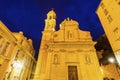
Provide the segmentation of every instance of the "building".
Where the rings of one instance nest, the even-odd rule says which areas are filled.
[[[100,68],[97,57],[96,52],[96,51],[94,48],[95,41],[94,43],[92,40],[90,34],[88,31],[83,31],[79,29],[79,25],[77,21],[70,19],[69,18],[64,20],[60,25],[60,30],[56,31],[55,32],[56,22],[56,13],[52,10],[50,11],[49,11],[47,15],[47,19],[45,21],[45,27],[43,32],[42,33],[42,38],[39,55],[37,63],[36,70],[34,78],[34,80],[103,80],[102,74],[101,73]]]
[[[106,36],[107,35],[102,35],[97,41],[97,43],[95,45],[95,49],[96,49],[99,60],[100,65],[102,73],[102,75],[105,77],[103,78],[107,78],[111,80],[111,79],[116,80],[120,80],[120,69],[118,65],[115,57],[109,42]]]
[[[120,65],[120,15],[119,17],[120,9],[120,0],[102,0],[96,12],[97,12],[98,15],[101,22],[106,35],[107,36],[113,50],[119,65]]]
[[[104,76],[105,75],[109,77],[114,77],[115,79],[116,80],[120,80],[120,17],[119,15],[120,11],[120,7],[119,9],[120,5],[120,0],[102,0],[96,12],[97,13],[102,25],[106,35],[109,41],[113,51],[117,60],[117,65],[115,64],[109,64],[104,66],[103,64],[102,68],[104,72]]]
[[[36,61],[34,58],[34,56],[35,52],[32,44],[32,40],[31,39],[27,39],[23,34],[22,32],[16,33],[11,32],[0,20],[0,80],[29,80],[33,78],[34,73],[35,69]]]

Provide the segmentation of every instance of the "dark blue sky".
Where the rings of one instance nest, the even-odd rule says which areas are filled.
[[[100,2],[100,0],[0,0],[0,19],[10,30],[14,32],[23,31],[25,36],[26,36],[33,39],[34,49],[35,47],[36,53],[37,53],[39,49],[39,46],[41,38],[41,31],[43,31],[44,27],[44,21],[46,17],[47,12],[51,10],[51,8],[55,8],[54,9],[57,15],[57,30],[59,27],[59,25],[65,18],[70,17],[70,18],[75,20],[79,22],[80,28],[80,29],[90,31],[93,38],[93,40],[95,40],[101,36],[104,32],[101,25],[99,20],[95,12]]]

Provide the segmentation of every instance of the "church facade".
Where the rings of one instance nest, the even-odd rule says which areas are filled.
[[[57,31],[55,31],[56,23],[56,13],[52,10],[50,11],[49,11],[47,15],[47,19],[45,21],[45,27],[43,32],[42,33],[42,38],[41,43],[38,60],[37,63],[36,70],[34,78],[34,80],[103,80],[103,78],[101,73],[100,68],[97,57],[96,52],[96,51],[94,48],[94,46],[95,42],[93,42],[91,37],[90,32],[81,30],[79,29],[79,25],[77,21],[70,19],[69,18],[64,20],[60,25],[60,29]]]

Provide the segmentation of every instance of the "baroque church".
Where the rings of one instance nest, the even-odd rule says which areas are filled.
[[[47,15],[47,19],[45,19],[45,25],[44,30],[42,33],[42,37],[41,44],[39,52],[39,56],[38,59],[35,73],[34,80],[103,80],[103,78],[100,69],[99,63],[97,58],[96,51],[94,48],[95,42],[93,42],[91,37],[90,32],[81,30],[79,29],[79,25],[77,21],[70,19],[69,18],[64,20],[60,25],[60,29],[57,31],[55,30],[56,26],[56,14],[53,9],[52,11],[49,11]]]

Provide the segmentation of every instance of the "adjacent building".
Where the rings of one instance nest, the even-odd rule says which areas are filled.
[[[0,20],[0,80],[29,80],[33,78],[35,69],[36,61],[34,57],[35,51],[32,44],[32,40],[31,39],[27,39],[23,34],[23,32],[18,32],[20,33],[16,32],[16,33],[11,32]]]
[[[105,65],[104,64],[101,68],[103,69],[103,74],[107,76],[108,77],[112,77],[116,80],[120,80],[120,15],[119,17],[120,9],[120,0],[101,0],[101,2],[96,12],[97,13],[102,25],[106,35],[109,41],[113,51],[117,60],[117,65],[116,63]]]
[[[102,73],[102,75],[105,77],[103,78],[107,78],[111,80],[120,80],[120,69],[118,65],[115,57],[113,51],[107,38],[106,35],[102,35],[97,41],[97,44],[96,42],[95,46],[99,60],[100,65]]]
[[[101,73],[100,68],[97,57],[96,52],[96,51],[94,48],[95,42],[93,42],[91,37],[90,32],[81,30],[79,29],[79,25],[77,21],[70,19],[69,18],[64,20],[60,25],[60,30],[56,31],[55,32],[56,24],[56,13],[52,10],[50,11],[49,11],[47,15],[47,19],[45,21],[45,27],[43,32],[42,33],[42,38],[39,55],[38,59],[35,73],[34,80],[103,80],[102,74]]]
[[[120,11],[120,0],[102,0],[96,12],[97,12],[98,15],[101,22],[106,35],[107,36],[113,50],[119,65],[120,65],[120,15],[119,17]]]

